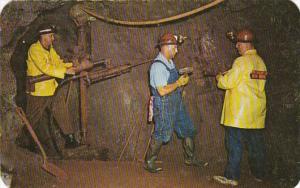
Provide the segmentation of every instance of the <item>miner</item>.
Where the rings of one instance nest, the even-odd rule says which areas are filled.
[[[190,76],[186,75],[179,76],[178,72],[172,59],[174,58],[177,53],[177,41],[175,35],[167,33],[162,35],[158,44],[160,51],[151,66],[150,71],[150,87],[153,98],[153,115],[155,127],[152,137],[152,141],[145,160],[145,169],[153,173],[155,173],[163,169],[155,166],[155,162],[163,144],[169,142],[174,130],[177,133],[178,137],[183,139],[183,143],[185,162],[186,165],[193,165],[202,167],[207,165],[208,163],[197,159],[195,156],[194,138],[196,133],[193,123],[182,100],[182,87],[188,84]]]
[[[38,31],[39,39],[31,45],[28,52],[27,65],[27,78],[34,78],[43,75],[47,75],[53,77],[53,79],[38,82],[34,83],[33,87],[27,87],[27,103],[26,114],[29,121],[35,130],[39,125],[40,127],[42,116],[46,113],[49,117],[53,116],[53,117],[63,132],[65,139],[65,148],[76,148],[79,144],[75,137],[71,122],[72,122],[65,101],[61,101],[54,104],[54,99],[58,85],[56,78],[63,79],[67,75],[74,75],[76,69],[72,63],[66,63],[62,60],[53,47],[55,28],[51,24],[45,23],[40,25]],[[23,135],[20,135],[17,140],[17,144],[21,145],[24,144],[28,144],[21,141]]]
[[[248,148],[248,159],[251,173],[256,181],[262,181],[265,174],[264,170],[265,160],[265,145],[263,135],[263,130],[265,126],[266,108],[265,84],[266,82],[267,70],[263,60],[258,54],[253,44],[254,39],[254,35],[252,31],[247,29],[241,29],[233,39],[235,39],[238,52],[241,56],[235,59],[231,69],[223,75],[219,73],[216,77],[218,87],[226,91],[225,96],[222,113],[221,122],[225,129],[225,141],[228,157],[227,165],[225,169],[224,176],[214,176],[213,179],[220,183],[233,186],[237,186],[240,178],[240,166],[243,150],[243,140]]]

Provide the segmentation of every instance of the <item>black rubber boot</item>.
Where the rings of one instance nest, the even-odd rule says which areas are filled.
[[[51,137],[41,140],[43,147],[46,153],[48,158],[53,159],[62,159],[62,155],[57,149],[56,145],[54,143],[52,138]]]
[[[145,162],[145,169],[150,172],[152,173],[156,173],[162,170],[162,168],[156,167],[155,164],[156,159],[157,161],[158,154],[161,148],[162,144],[162,142],[161,141],[153,140],[153,142],[149,148],[149,149]]]
[[[82,145],[75,139],[75,135],[73,134],[68,134],[67,136],[66,134],[65,144],[65,148],[68,149],[73,149]]]
[[[184,155],[185,163],[186,165],[191,166],[204,167],[208,165],[208,163],[204,161],[197,159],[194,154],[195,151],[193,139],[189,137],[185,137],[183,141]]]

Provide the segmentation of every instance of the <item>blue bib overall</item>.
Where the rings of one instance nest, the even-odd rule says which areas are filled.
[[[186,110],[186,108],[182,101],[181,90],[178,88],[174,91],[164,96],[160,96],[156,88],[151,87],[151,91],[154,98],[153,103],[153,116],[155,124],[155,129],[153,135],[154,139],[167,143],[171,138],[174,128],[179,138],[194,137],[196,131],[194,127],[193,123],[189,115]],[[163,62],[159,60],[155,60],[154,63],[159,63],[163,64],[170,73],[170,75],[168,79],[167,84],[171,84],[177,81],[179,77],[178,72],[176,68],[171,69],[166,66]]]

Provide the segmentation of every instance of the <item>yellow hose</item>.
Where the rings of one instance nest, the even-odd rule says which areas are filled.
[[[200,7],[190,11],[177,15],[166,18],[156,20],[144,21],[129,21],[119,20],[102,16],[103,15],[99,15],[86,8],[81,8],[82,10],[91,16],[104,21],[116,24],[130,26],[138,26],[155,25],[173,21],[176,20],[193,15],[194,14],[199,13],[199,12],[217,5],[218,4],[224,1],[225,0],[216,0],[212,2]]]

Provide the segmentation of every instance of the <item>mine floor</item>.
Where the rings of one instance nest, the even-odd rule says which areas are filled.
[[[163,161],[159,165],[163,167],[163,171],[157,174],[153,174],[145,171],[141,162],[135,162],[123,161],[119,162],[113,161],[104,161],[92,160],[88,161],[78,160],[61,160],[51,161],[54,163],[65,171],[68,175],[69,179],[66,181],[59,181],[53,176],[44,171],[40,166],[41,162],[41,156],[22,150],[16,149],[13,156],[11,153],[2,152],[1,157],[2,161],[7,165],[14,166],[12,182],[12,187],[53,187],[66,187],[82,187],[86,188],[105,187],[144,187],[142,188],[151,187],[151,188],[158,187],[189,187],[187,188],[196,187],[213,187],[227,187],[229,186],[220,185],[213,181],[212,176],[222,174],[223,170],[225,164],[219,165],[211,161],[208,167],[203,168],[191,167],[187,166],[182,163],[176,163],[167,161]],[[242,170],[242,176],[238,187],[260,188],[279,187],[278,185],[268,180],[261,183],[256,182],[251,175],[247,172],[249,170]]]

